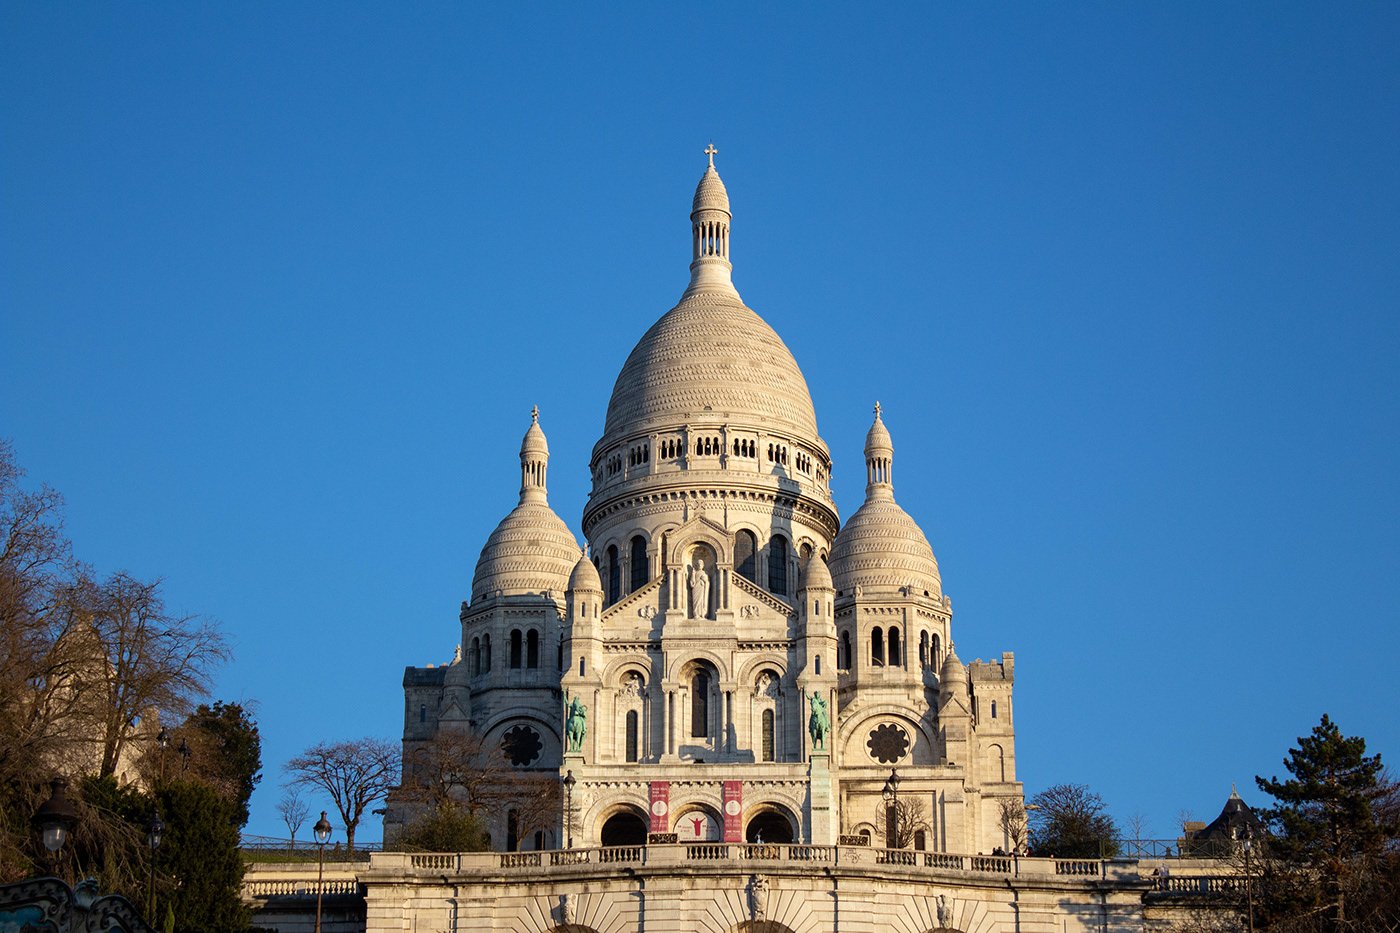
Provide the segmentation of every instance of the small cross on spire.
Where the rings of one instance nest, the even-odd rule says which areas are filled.
[[[532,420],[534,423],[538,423],[539,410],[537,405],[532,407]]]
[[[881,403],[877,400],[874,406],[874,413],[877,419],[881,416]]]
[[[713,146],[711,141],[704,151],[709,157],[709,167],[714,168],[714,157],[718,152],[717,148]]]

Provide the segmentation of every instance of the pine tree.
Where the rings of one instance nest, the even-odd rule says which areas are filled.
[[[1266,925],[1275,920],[1279,929],[1334,931],[1371,928],[1370,922],[1396,910],[1394,882],[1384,882],[1396,867],[1394,853],[1386,843],[1396,838],[1396,829],[1378,806],[1395,788],[1383,779],[1380,755],[1367,756],[1364,738],[1345,737],[1325,713],[1310,735],[1301,737],[1282,763],[1292,777],[1286,780],[1256,777],[1257,785],[1279,803],[1265,815],[1275,833],[1268,846],[1269,859],[1264,862],[1259,914]]]

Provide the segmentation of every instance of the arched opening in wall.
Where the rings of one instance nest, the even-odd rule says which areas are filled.
[[[888,631],[888,661],[891,666],[901,666],[902,662],[901,641],[899,629],[892,626]]]
[[[470,666],[469,671],[472,676],[478,675],[481,671],[481,643],[479,637],[473,637],[470,656]]]
[[[814,655],[814,673],[819,676],[822,672],[822,663],[821,654]]]
[[[427,705],[420,705],[419,713],[420,717],[419,722],[422,723],[426,723],[427,719]]]
[[[930,664],[931,667],[938,668],[941,663],[941,654],[940,639],[939,634],[935,633],[931,635]]]
[[[522,632],[518,629],[513,629],[510,634],[509,655],[509,665],[511,669],[519,669],[522,665]]]
[[[995,745],[989,746],[989,752],[993,760],[993,765],[998,775],[1001,782],[1007,781],[1005,756],[1004,749],[999,745]]]
[[[795,837],[795,821],[790,813],[776,804],[766,806],[751,818],[745,830],[745,838],[748,843],[792,844]]]
[[[751,582],[757,582],[756,565],[757,539],[753,533],[745,530],[740,530],[737,534],[735,540],[735,569],[738,574]]]
[[[926,850],[926,831],[921,829],[915,831],[913,841],[915,850]]]
[[[883,666],[885,662],[885,650],[883,630],[879,627],[874,627],[871,633],[871,656],[872,664],[878,666]]]
[[[539,635],[538,631],[534,629],[530,629],[527,634],[526,643],[526,668],[535,669],[539,667]]]
[[[545,848],[545,834],[542,830],[538,830],[534,834],[533,845],[534,851],[543,851]]]
[[[723,835],[723,822],[715,811],[703,806],[691,806],[683,811],[676,819],[673,825],[673,829],[682,843],[699,842],[720,842]]]
[[[506,838],[506,851],[517,851],[519,843],[518,835],[519,825],[518,811],[512,808],[507,811],[506,818],[507,829]]]
[[[992,700],[990,704],[990,715],[992,719],[997,719],[997,700]]]
[[[838,669],[850,671],[852,664],[852,647],[851,634],[849,630],[844,630],[841,634],[840,654],[838,658]]]
[[[645,845],[647,840],[647,827],[643,818],[638,814],[629,810],[625,810],[614,814],[605,821],[599,833],[600,844],[605,847],[622,846],[638,846]]]
[[[920,640],[919,657],[920,668],[927,669],[931,664],[929,654],[929,633],[925,630],[921,632]]]
[[[789,592],[788,570],[789,550],[789,544],[786,538],[781,535],[774,535],[769,543],[768,579],[770,591],[781,596],[787,596]]]
[[[762,713],[761,760],[765,762],[771,762],[775,760],[774,743],[775,716],[774,709],[764,709]]]
[[[872,842],[872,834],[870,830],[866,828],[864,828],[859,831],[858,835],[863,838],[865,846],[870,846]]]
[[[557,648],[557,669],[559,672],[563,672],[565,668],[564,663],[564,642],[563,637],[561,634]]]
[[[799,553],[800,560],[803,567],[809,561],[813,553],[813,549],[810,543],[804,543],[801,546]]]
[[[610,545],[607,549],[608,580],[607,601],[610,606],[620,598],[621,571],[618,548],[614,545]]]
[[[631,538],[630,551],[630,591],[634,592],[644,587],[650,578],[646,539],[639,535]]]
[[[697,668],[692,675],[690,683],[691,716],[690,737],[709,737],[709,711],[710,675],[704,668]]]
[[[629,710],[625,718],[625,761],[630,763],[639,761],[639,713],[635,710]]]
[[[492,667],[492,651],[490,634],[485,634],[482,639],[482,652],[481,657],[482,663],[481,670],[484,674],[490,672]]]

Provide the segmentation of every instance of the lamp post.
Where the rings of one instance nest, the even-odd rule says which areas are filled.
[[[314,837],[318,848],[318,870],[317,901],[315,923],[315,933],[321,933],[324,859],[324,851],[331,834],[332,828],[327,819],[326,811],[321,811],[320,818],[313,828]]]
[[[158,813],[153,813],[151,819],[147,825],[147,840],[150,851],[150,859],[148,875],[148,884],[146,912],[149,923],[153,926],[155,922],[154,911],[154,868],[156,851],[159,847],[164,829],[164,825],[160,819]]]
[[[563,780],[566,798],[565,807],[565,820],[566,848],[572,849],[573,845],[572,830],[572,794],[576,781],[570,769]]]
[[[188,744],[186,739],[182,738],[178,751],[182,758],[181,769],[181,775],[184,776],[187,770],[192,753],[192,750]]]
[[[39,833],[44,847],[49,854],[56,875],[59,854],[66,840],[78,823],[78,813],[66,797],[67,779],[56,775],[51,781],[51,795],[34,813],[31,822]]]
[[[882,796],[886,804],[886,836],[887,848],[898,848],[898,786],[900,781],[896,769],[892,769],[891,774],[885,783],[882,792]]]
[[[162,727],[157,734],[156,739],[160,750],[159,755],[159,766],[160,780],[163,785],[165,778],[165,751],[169,743],[169,733],[166,727]]]

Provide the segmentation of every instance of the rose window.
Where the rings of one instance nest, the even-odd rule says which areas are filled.
[[[877,761],[887,764],[895,763],[904,757],[911,743],[905,730],[896,725],[887,723],[879,726],[870,732],[867,744],[870,753]]]

